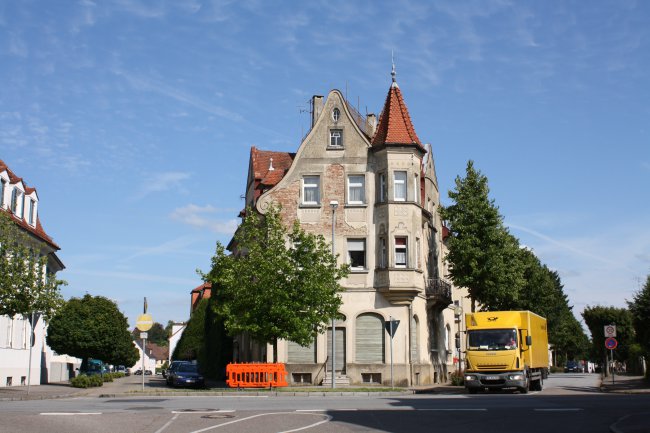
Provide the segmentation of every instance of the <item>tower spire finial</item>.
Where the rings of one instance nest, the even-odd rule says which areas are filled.
[[[391,87],[398,87],[396,80],[396,74],[394,56],[394,50],[391,50],[392,72],[391,70],[392,82]]]

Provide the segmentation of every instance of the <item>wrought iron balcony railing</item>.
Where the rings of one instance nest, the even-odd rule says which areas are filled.
[[[428,300],[434,301],[436,303],[447,304],[447,305],[452,303],[451,290],[451,284],[443,279],[435,278],[429,278],[426,285],[425,292]]]

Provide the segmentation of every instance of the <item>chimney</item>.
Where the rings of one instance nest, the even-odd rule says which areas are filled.
[[[375,134],[377,127],[377,116],[373,113],[368,113],[367,115],[367,119],[366,119],[368,127],[368,135],[372,138]]]
[[[314,95],[312,98],[312,116],[311,127],[313,128],[315,124],[323,109],[323,96],[319,95]]]

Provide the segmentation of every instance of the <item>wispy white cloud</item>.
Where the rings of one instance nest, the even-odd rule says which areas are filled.
[[[160,256],[172,254],[177,254],[188,249],[196,240],[192,237],[188,236],[185,236],[170,240],[157,245],[151,246],[149,247],[137,248],[135,253],[128,255],[120,260],[124,262],[129,262],[136,258],[148,256]]]
[[[189,179],[192,175],[190,173],[182,172],[161,172],[147,178],[137,191],[134,198],[139,199],[153,193],[166,191],[171,189],[184,190],[183,184],[185,180]]]
[[[119,0],[117,3],[122,10],[142,18],[163,18],[166,14],[165,6],[163,1],[150,1],[144,2],[137,0]]]
[[[119,76],[123,77],[129,84],[137,90],[157,93],[170,98],[184,103],[211,114],[233,121],[242,121],[243,117],[239,114],[231,111],[220,106],[210,104],[194,96],[184,92],[174,87],[168,85],[161,81],[151,78],[147,78],[130,73],[121,69],[115,69],[114,73]]]
[[[88,276],[99,278],[111,278],[134,281],[139,281],[161,283],[191,287],[196,284],[197,279],[180,278],[158,274],[150,274],[127,272],[123,272],[81,269],[76,269],[74,270],[66,270],[64,276],[68,274]]]
[[[233,209],[228,209],[220,210],[210,205],[202,206],[191,204],[176,209],[171,213],[170,217],[174,220],[199,228],[206,228],[213,232],[223,234],[233,234],[237,227],[237,219],[223,220],[218,220],[210,217],[221,212],[233,212]]]
[[[19,35],[13,32],[9,33],[9,52],[14,55],[23,58],[27,58],[29,54],[29,50],[27,45],[24,39]]]
[[[510,228],[525,232],[551,244],[578,255],[599,261],[606,264],[619,266],[623,268],[627,267],[626,263],[621,263],[608,257],[595,254],[589,251],[581,249],[568,242],[558,240],[532,229],[520,225],[512,224],[507,224]]]

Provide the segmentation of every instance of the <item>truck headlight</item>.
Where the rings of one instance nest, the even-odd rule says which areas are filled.
[[[521,374],[514,374],[509,376],[509,380],[523,380],[524,378],[525,377]]]
[[[465,375],[464,380],[467,381],[472,381],[477,380],[477,377],[473,375]]]

